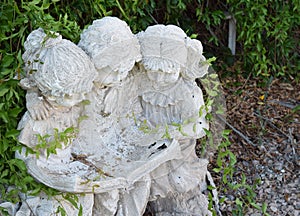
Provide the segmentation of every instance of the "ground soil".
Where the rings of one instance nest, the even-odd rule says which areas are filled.
[[[254,191],[256,194],[255,200],[258,205],[266,204],[268,215],[281,215],[298,216],[300,212],[299,168],[300,136],[300,112],[296,107],[300,105],[300,84],[295,81],[286,82],[279,79],[269,79],[268,82],[264,82],[260,79],[251,77],[245,78],[239,75],[221,78],[227,105],[227,128],[232,130],[230,137],[231,144],[230,149],[237,157],[236,170],[233,177],[233,182],[240,182],[242,174],[244,172],[248,184],[252,186],[257,185]],[[221,208],[223,215],[232,215],[232,211],[234,207],[234,201],[236,197],[246,192],[240,191],[232,191],[228,190],[226,193],[220,192],[219,197],[226,197],[225,202],[221,204]],[[252,207],[244,206],[244,215],[264,215],[259,211]],[[212,172],[216,185],[221,185],[221,174]],[[209,170],[216,165],[216,157],[211,157]]]

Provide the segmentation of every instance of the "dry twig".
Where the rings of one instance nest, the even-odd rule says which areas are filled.
[[[237,134],[241,137],[247,142],[253,146],[256,147],[256,143],[255,145],[248,137],[238,130],[233,126],[229,123],[223,118],[219,115],[216,116],[229,127]]]

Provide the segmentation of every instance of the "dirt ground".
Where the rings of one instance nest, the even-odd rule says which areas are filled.
[[[258,204],[266,203],[267,207],[267,213],[270,215],[281,215],[298,216],[300,212],[299,168],[300,134],[300,84],[295,82],[287,83],[279,79],[270,79],[268,85],[261,86],[261,80],[248,77],[237,76],[235,77],[228,77],[222,80],[227,106],[227,128],[232,130],[230,137],[231,144],[230,149],[237,157],[236,171],[234,175],[234,181],[240,182],[242,173],[246,175],[247,183],[250,185],[257,183],[257,187],[254,191],[257,195],[255,199]],[[236,194],[218,194],[227,197],[221,208],[223,215],[232,215],[232,204],[235,199]],[[262,215],[262,213],[254,208],[249,208],[244,215]],[[216,185],[220,184],[221,175],[212,172]],[[211,159],[210,169],[214,168],[216,159],[215,157]]]

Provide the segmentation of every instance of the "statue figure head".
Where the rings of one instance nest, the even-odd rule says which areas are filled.
[[[203,77],[208,71],[209,64],[207,63],[205,58],[202,54],[203,52],[203,48],[201,43],[199,40],[187,38],[186,42],[187,50],[187,61],[185,66],[181,73],[183,77],[187,79],[194,80],[197,78]]]
[[[142,56],[143,56],[142,62],[147,71],[148,77],[152,80],[158,82],[164,82],[171,83],[176,82],[182,69],[186,64],[187,58],[187,53],[186,42],[187,36],[182,29],[176,26],[172,25],[155,25],[147,28],[145,31],[138,34],[138,38],[140,43]]]
[[[121,82],[128,74],[128,73],[133,67],[135,63],[141,60],[140,47],[137,39],[125,22],[115,17],[106,17],[94,21],[92,25],[88,27],[88,29],[84,30],[81,36],[81,39],[78,45],[80,47],[90,56],[98,72],[97,77],[95,81],[107,86],[111,86]]]
[[[93,64],[90,60],[86,53],[73,43],[64,39],[58,34],[52,34],[48,35],[40,28],[31,33],[28,37],[25,43],[25,52],[22,57],[25,63],[24,69],[27,77],[20,81],[22,86],[28,89],[33,88],[37,88],[48,101],[63,106],[72,106],[80,102],[84,99],[84,94],[91,91],[95,77],[96,71]]]

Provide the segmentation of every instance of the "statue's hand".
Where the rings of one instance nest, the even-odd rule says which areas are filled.
[[[26,106],[31,116],[34,120],[44,120],[48,118],[49,118],[50,114],[51,105],[36,91],[28,91],[26,95]]]
[[[73,106],[71,111],[67,113],[63,113],[62,120],[63,118],[63,122],[66,127],[77,127],[79,123],[79,119],[81,111],[80,112],[81,108],[78,106]]]

